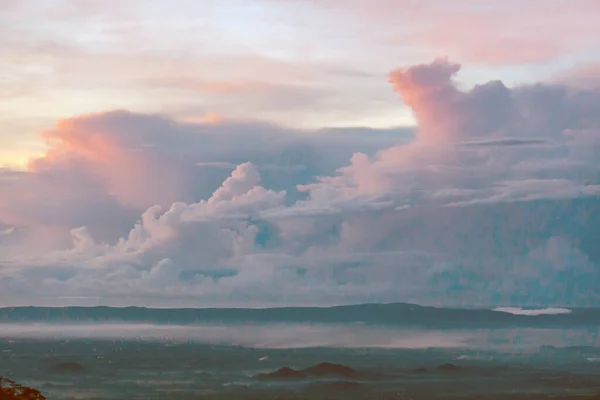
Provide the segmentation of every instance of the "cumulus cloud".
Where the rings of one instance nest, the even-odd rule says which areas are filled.
[[[597,184],[598,165],[594,155],[600,143],[598,139],[600,123],[600,92],[593,90],[574,91],[561,86],[540,84],[509,89],[498,80],[479,85],[467,91],[459,89],[452,79],[461,66],[444,59],[438,59],[431,63],[395,70],[389,75],[394,88],[412,109],[419,123],[418,139],[407,146],[397,146],[382,151],[370,158],[363,154],[355,154],[349,166],[343,168],[339,176],[328,178],[309,187],[315,193],[352,192],[386,194],[394,198],[397,205],[415,200],[451,203],[455,205],[464,203],[532,200],[538,198],[566,198],[597,195],[600,188]],[[468,145],[483,138],[488,142],[520,144],[519,146],[498,146],[470,149]],[[573,157],[587,147],[589,153],[587,157]],[[562,172],[558,175],[555,170],[560,164]],[[587,175],[587,181],[576,178]]]
[[[178,305],[231,305],[324,304],[377,301],[411,301],[434,304],[575,306],[597,305],[600,257],[596,244],[600,237],[600,163],[600,91],[544,83],[511,88],[496,80],[464,90],[453,80],[461,65],[438,58],[431,63],[393,70],[388,77],[395,91],[413,111],[420,127],[412,142],[401,132],[330,130],[308,133],[253,122],[181,123],[161,117],[120,112],[82,117],[62,122],[45,134],[51,147],[45,157],[32,161],[29,171],[1,179],[0,218],[2,222],[0,285],[3,302],[65,303],[65,295],[113,304]],[[44,255],[16,252],[14,235],[22,230],[29,233],[40,227],[62,229],[72,245],[63,245]],[[111,231],[98,227],[113,222]],[[34,190],[44,184],[44,194]]]
[[[358,138],[354,129],[347,133],[332,131],[305,132],[258,122],[221,119],[217,122],[182,123],[162,116],[138,114],[126,111],[115,111],[77,117],[60,121],[52,128],[42,133],[49,147],[45,156],[31,160],[27,171],[0,170],[0,220],[7,224],[29,228],[63,227],[63,239],[68,237],[68,229],[86,225],[94,236],[104,241],[111,241],[127,232],[142,212],[155,205],[166,207],[177,201],[196,202],[210,195],[239,164],[250,161],[261,172],[268,185],[277,190],[288,190],[289,198],[294,199],[296,184],[308,182],[316,175],[331,173],[356,150],[372,153],[393,143],[398,143],[410,137],[410,129],[399,129],[375,131],[366,129],[360,131],[372,134],[370,139]]]

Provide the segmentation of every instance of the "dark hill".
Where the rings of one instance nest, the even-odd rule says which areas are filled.
[[[0,376],[0,400],[46,400],[46,397],[41,394],[38,390],[19,384],[9,379]]]
[[[270,373],[257,375],[257,378],[263,380],[288,380],[314,378],[339,378],[356,380],[376,378],[370,374],[359,372],[350,367],[340,364],[324,362],[305,369],[297,370],[287,367],[282,368]]]
[[[315,377],[341,377],[345,378],[356,379],[360,377],[360,374],[356,370],[341,364],[337,364],[324,362],[317,365],[301,370],[300,372],[308,376]]]
[[[446,364],[439,365],[436,369],[437,371],[450,372],[458,371],[462,369],[462,367],[449,363],[444,363]]]
[[[51,371],[55,372],[64,373],[83,373],[87,371],[85,367],[82,365],[78,363],[74,362],[66,362],[62,363],[56,364],[51,367]]]

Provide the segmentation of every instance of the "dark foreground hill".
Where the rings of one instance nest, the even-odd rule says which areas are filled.
[[[46,399],[38,390],[21,385],[9,379],[0,376],[0,400],[44,400]]]

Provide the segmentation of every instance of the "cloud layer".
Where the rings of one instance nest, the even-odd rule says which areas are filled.
[[[524,2],[493,0],[475,3],[465,0],[348,0],[344,1],[244,0],[176,0],[162,4],[139,0],[129,0],[116,7],[104,2],[84,0],[45,0],[41,3],[24,0],[2,0],[0,4],[0,68],[3,72],[0,82],[0,165],[22,166],[28,158],[44,152],[36,133],[60,117],[123,108],[141,113],[165,113],[178,118],[197,119],[206,113],[217,113],[240,118],[254,118],[284,125],[314,129],[325,126],[366,126],[414,125],[409,109],[397,103],[382,77],[400,60],[407,65],[442,53],[470,64],[461,73],[461,81],[469,85],[491,75],[507,82],[535,82],[582,63],[598,64],[598,0],[530,0]]]
[[[306,132],[258,122],[212,118],[199,122],[180,123],[166,117],[119,111],[78,117],[61,121],[43,135],[51,148],[43,157],[31,160],[27,172],[3,170],[0,175],[0,302],[7,304],[132,304],[180,306],[318,304],[381,301],[411,301],[427,304],[497,306],[524,305],[560,306],[599,305],[600,255],[596,245],[600,239],[600,91],[547,83],[512,87],[495,80],[464,90],[453,79],[462,66],[441,57],[430,63],[397,69],[388,74],[390,83],[401,100],[412,109],[419,126],[415,136],[408,130],[337,129]]]

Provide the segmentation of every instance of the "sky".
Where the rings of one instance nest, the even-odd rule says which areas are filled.
[[[221,0],[126,0],[114,2],[91,0],[0,0],[0,289],[0,305],[51,305],[244,306],[319,305],[400,301],[447,306],[522,306],[567,307],[600,305],[600,13],[599,0],[444,0]]]

